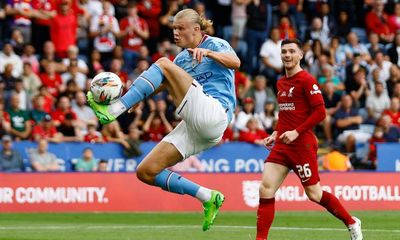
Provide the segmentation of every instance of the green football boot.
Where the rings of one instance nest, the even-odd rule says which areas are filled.
[[[220,192],[213,190],[212,192],[211,199],[208,201],[203,203],[204,212],[203,231],[205,231],[209,230],[215,219],[218,213],[219,209],[222,205],[225,199],[224,195]]]
[[[109,105],[105,105],[99,104],[94,101],[92,93],[89,91],[88,90],[87,97],[87,101],[88,103],[95,113],[95,114],[98,118],[100,123],[103,124],[107,124],[115,120],[116,118],[116,117],[108,112],[108,109]]]

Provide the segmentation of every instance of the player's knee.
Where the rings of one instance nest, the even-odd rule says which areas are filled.
[[[172,61],[169,59],[165,57],[162,57],[158,59],[155,63],[163,70],[167,69],[168,67],[168,65],[172,64]]]
[[[147,184],[153,184],[156,174],[153,174],[147,167],[140,164],[139,165],[136,171],[136,175],[139,180]]]
[[[275,195],[276,189],[272,187],[272,186],[267,183],[261,183],[259,188],[259,192],[260,198],[273,198]]]
[[[308,190],[310,191],[306,191],[306,194],[309,199],[310,200],[317,203],[320,202],[322,195],[323,194],[318,191],[314,191],[310,190],[312,191]]]

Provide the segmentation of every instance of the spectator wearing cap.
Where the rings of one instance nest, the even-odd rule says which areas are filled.
[[[31,149],[29,153],[29,158],[32,165],[33,170],[37,171],[38,172],[49,172],[60,171],[60,166],[57,160],[57,159],[56,155],[48,151],[48,141],[45,139],[39,139],[37,148],[35,149]]]
[[[251,86],[246,94],[246,97],[248,97],[254,100],[254,111],[255,113],[259,113],[264,111],[264,105],[267,99],[273,99],[276,103],[276,97],[272,88],[268,87],[267,84],[267,80],[265,76],[261,75],[257,75],[254,80],[253,86]]]
[[[10,107],[7,111],[10,117],[11,124],[10,133],[16,140],[23,140],[28,139],[31,133],[32,128],[31,123],[28,112],[24,110],[20,109],[19,104],[20,106],[20,101],[19,96],[15,94],[11,96],[10,101]]]
[[[238,113],[237,118],[235,122],[234,129],[237,130],[241,131],[246,130],[246,125],[248,121],[250,118],[255,116],[254,111],[254,102],[253,98],[249,97],[246,97],[243,102],[243,106],[242,110]],[[261,126],[261,124],[258,125]]]
[[[57,143],[61,141],[62,135],[62,134],[58,132],[52,121],[51,116],[47,114],[43,118],[38,124],[33,127],[32,134],[32,140],[37,141],[41,139],[45,139],[49,142],[55,142]]]
[[[23,63],[20,57],[16,54],[14,52],[12,45],[9,43],[5,43],[3,47],[3,50],[4,51],[0,52],[0,73],[3,73],[5,70],[5,66],[11,64],[12,66],[12,71],[11,73],[14,78],[16,78],[20,77],[22,73]]]
[[[2,148],[0,152],[0,171],[7,172],[19,172],[23,171],[23,160],[21,154],[17,151],[12,148],[12,140],[11,136],[5,134],[2,138]]]

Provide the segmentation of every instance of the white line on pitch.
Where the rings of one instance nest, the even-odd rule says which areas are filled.
[[[35,226],[31,225],[29,226],[0,226],[0,230],[53,230],[64,229],[62,230],[71,229],[174,229],[181,228],[179,229],[188,228],[201,228],[197,225],[86,225],[82,226],[70,225],[41,225]],[[298,227],[272,227],[273,230],[280,230],[303,231],[348,231],[344,228],[320,228]],[[255,229],[255,226],[240,226],[220,225],[216,225],[212,228],[227,229],[225,228],[234,229]],[[400,230],[378,229],[363,229],[363,232],[383,232],[400,233]]]

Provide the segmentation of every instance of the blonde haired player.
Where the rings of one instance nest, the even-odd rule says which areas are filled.
[[[161,58],[135,80],[127,93],[118,101],[110,105],[100,105],[94,102],[90,91],[88,95],[88,101],[98,117],[101,123],[105,124],[115,120],[119,115],[156,91],[166,88],[173,99],[174,103],[177,107],[176,113],[184,120],[159,143],[152,150],[139,165],[137,169],[137,177],[145,183],[157,186],[167,191],[180,194],[188,194],[198,199],[203,203],[204,211],[203,231],[209,230],[224,200],[224,195],[218,191],[203,187],[167,169],[190,156],[216,145],[220,140],[231,119],[236,105],[234,83],[234,70],[240,67],[240,61],[231,46],[225,40],[207,35],[204,31],[213,23],[205,19],[192,9],[186,9],[177,13],[174,18],[173,27],[174,39],[177,45],[184,49],[173,62],[165,58]]]

